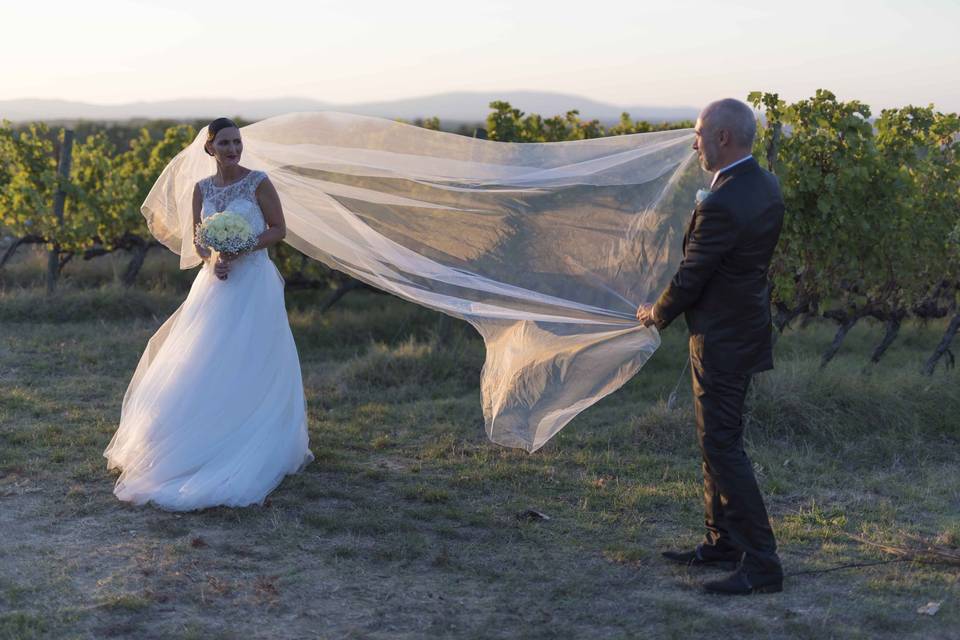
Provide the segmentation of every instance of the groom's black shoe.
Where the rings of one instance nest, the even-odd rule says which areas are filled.
[[[662,556],[672,561],[690,566],[699,566],[718,569],[727,571],[731,571],[736,569],[742,554],[738,552],[719,554],[703,547],[703,545],[698,545],[694,550],[685,552],[671,551],[662,552]]]
[[[763,574],[749,572],[741,566],[738,570],[725,578],[704,583],[703,588],[708,593],[724,595],[747,595],[757,593],[773,593],[782,592],[783,573]]]

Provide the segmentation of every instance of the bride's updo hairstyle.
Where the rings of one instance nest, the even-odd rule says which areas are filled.
[[[204,145],[204,150],[207,154],[212,156],[214,155],[211,151],[208,145],[212,143],[219,132],[224,129],[233,127],[239,129],[238,125],[231,119],[225,117],[221,117],[213,120],[208,126],[208,133],[206,142]]]

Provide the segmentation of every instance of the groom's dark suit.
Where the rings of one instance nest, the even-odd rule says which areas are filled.
[[[751,463],[743,449],[742,409],[751,374],[773,368],[768,268],[783,222],[784,206],[777,178],[751,158],[718,174],[709,196],[696,206],[684,239],[684,257],[674,278],[652,309],[652,319],[660,330],[683,312],[690,332],[689,346],[698,435],[703,461],[706,536],[703,552],[712,557],[744,552],[744,569],[761,573],[781,573],[776,544]]]

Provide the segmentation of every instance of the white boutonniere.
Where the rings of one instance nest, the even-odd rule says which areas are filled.
[[[711,194],[710,190],[701,188],[697,190],[695,198],[696,202],[696,206],[700,204]]]

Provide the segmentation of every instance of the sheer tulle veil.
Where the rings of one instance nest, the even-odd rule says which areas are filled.
[[[580,412],[625,384],[660,345],[656,329],[640,327],[633,316],[639,303],[652,302],[668,282],[681,258],[681,239],[692,210],[696,190],[708,182],[691,149],[694,134],[689,129],[547,144],[500,143],[429,130],[389,120],[338,113],[291,113],[243,127],[244,165],[267,172],[281,196],[288,230],[286,241],[305,254],[387,292],[470,322],[484,338],[487,354],[480,381],[486,430],[493,442],[534,452]],[[182,269],[200,264],[192,243],[192,195],[195,182],[215,171],[214,160],[203,151],[206,129],[164,169],[141,208],[155,237],[179,256]]]

